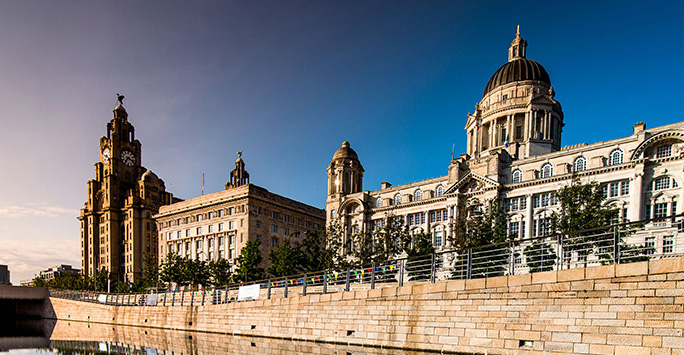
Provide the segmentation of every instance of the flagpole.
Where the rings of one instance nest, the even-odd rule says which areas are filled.
[[[201,195],[204,195],[204,169],[202,169],[202,180],[201,191]]]

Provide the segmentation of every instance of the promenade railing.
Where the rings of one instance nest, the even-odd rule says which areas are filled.
[[[330,270],[262,280],[243,284],[234,284],[219,288],[124,294],[112,294],[87,291],[50,290],[51,297],[122,306],[193,306],[237,302],[241,286],[259,285],[259,298],[286,298],[294,293],[304,295],[313,293],[322,294],[375,288],[387,285],[403,285],[408,282],[425,281],[434,282],[450,279],[468,279],[587,267],[684,256],[684,214],[619,224],[564,234],[545,234],[545,229],[537,227],[539,236],[527,239],[512,238],[513,241],[459,250],[445,250],[422,256],[405,258],[340,270]]]

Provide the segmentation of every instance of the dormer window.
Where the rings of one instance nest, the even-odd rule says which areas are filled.
[[[587,161],[585,157],[579,157],[575,159],[574,164],[574,171],[577,172],[586,170],[586,163]]]
[[[541,169],[541,178],[545,178],[550,177],[553,175],[553,166],[549,163],[547,163],[543,165]]]
[[[421,201],[422,199],[422,191],[420,190],[416,190],[414,193],[414,201]]]
[[[401,194],[397,193],[394,197],[394,204],[397,205],[401,204],[402,198]]]
[[[438,185],[436,189],[436,196],[439,197],[443,196],[444,194],[444,187],[442,185]]]

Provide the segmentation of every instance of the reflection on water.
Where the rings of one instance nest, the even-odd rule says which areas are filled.
[[[265,338],[237,336],[196,332],[178,331],[148,328],[98,324],[68,321],[52,321],[42,322],[38,321],[28,324],[15,323],[12,331],[5,332],[0,328],[0,351],[11,349],[8,353],[12,355],[35,354],[129,354],[162,355],[223,354],[322,354],[348,355],[365,354],[393,355],[398,354],[419,354],[419,352],[381,349],[345,345],[317,343]]]

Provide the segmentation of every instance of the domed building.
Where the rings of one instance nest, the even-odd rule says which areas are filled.
[[[468,114],[465,129],[467,137],[466,153],[450,160],[447,176],[396,186],[384,181],[377,190],[363,190],[363,169],[358,155],[347,141],[336,151],[328,168],[327,225],[341,225],[344,236],[344,253],[353,250],[353,238],[358,232],[368,231],[385,224],[388,218],[399,218],[413,235],[421,232],[429,234],[436,250],[448,248],[459,206],[475,201],[498,201],[508,214],[508,232],[511,237],[526,239],[549,234],[548,218],[557,208],[556,191],[577,176],[584,182],[595,181],[600,183],[609,204],[619,210],[621,221],[635,221],[668,216],[681,213],[684,196],[684,174],[682,168],[684,141],[684,122],[648,129],[643,122],[633,124],[633,135],[609,141],[563,147],[561,143],[564,115],[548,73],[542,65],[527,57],[527,44],[518,31],[508,50],[508,61],[495,71],[485,86],[483,95],[472,114]],[[684,252],[684,243],[673,243],[675,231],[665,235],[638,234],[636,242],[647,245],[664,254]],[[580,255],[564,255],[579,261]]]

